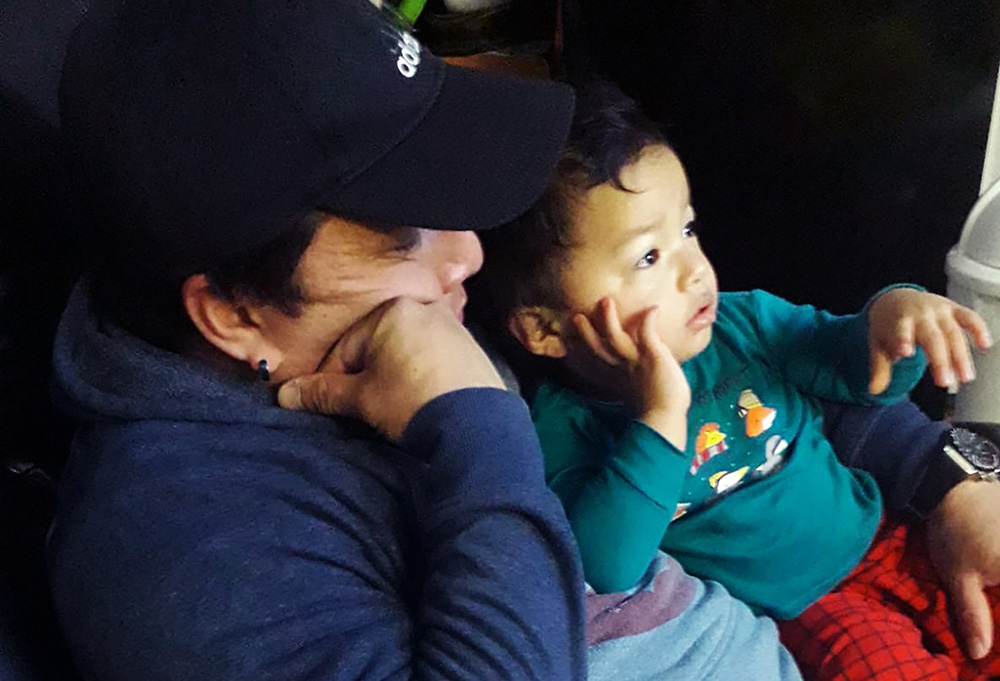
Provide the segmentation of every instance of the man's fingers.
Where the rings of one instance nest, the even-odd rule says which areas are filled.
[[[384,316],[399,299],[395,298],[383,302],[347,329],[335,343],[316,371],[331,370],[338,373],[353,374],[361,372],[364,367],[364,358],[374,335]]]
[[[959,578],[951,588],[952,606],[967,654],[972,659],[981,659],[989,652],[993,644],[993,621],[989,602],[984,590],[984,586],[978,574],[971,573]]]
[[[889,385],[891,380],[892,360],[889,354],[878,348],[873,348],[870,353],[870,374],[869,393],[873,395],[877,395],[885,391]]]
[[[323,372],[289,380],[280,387],[277,397],[279,405],[287,409],[302,410],[330,415],[343,415],[354,414],[357,410],[348,397],[357,378],[350,375],[331,372]]]
[[[277,399],[280,406],[287,409],[296,410],[301,410],[305,408],[303,404],[300,385],[300,381],[293,379],[285,383],[280,387],[277,395]]]

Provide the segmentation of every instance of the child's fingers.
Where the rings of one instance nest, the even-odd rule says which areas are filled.
[[[909,317],[903,317],[897,321],[896,326],[888,337],[877,333],[869,339],[870,347],[870,371],[869,394],[876,395],[882,393],[889,385],[891,381],[892,366],[895,361],[901,358],[912,356],[915,351],[915,325],[913,319]]]
[[[951,364],[959,379],[962,383],[974,380],[975,376],[974,366],[967,338],[962,329],[954,319],[948,318],[942,325],[942,331],[950,348],[951,358]]]
[[[611,327],[616,318],[616,313],[613,307],[613,303],[610,298],[605,297],[599,300],[592,311],[587,316],[588,320],[599,338],[602,346],[606,352],[615,356],[619,362],[622,358],[611,342],[612,331]]]
[[[581,337],[593,353],[606,363],[613,366],[618,366],[622,361],[610,353],[605,347],[601,336],[594,327],[589,318],[580,312],[573,316],[573,321]]]
[[[657,306],[652,306],[641,313],[642,317],[640,321],[638,336],[638,349],[640,355],[647,355],[656,358],[661,357],[666,349],[657,332],[657,324],[659,312]]]
[[[951,350],[940,327],[937,323],[926,322],[917,325],[917,341],[926,354],[928,362],[931,368],[935,384],[941,387],[951,387],[957,380],[951,364]]]
[[[870,394],[875,395],[882,394],[890,384],[893,359],[889,354],[878,348],[872,348],[870,355],[870,380],[868,389]]]
[[[992,337],[988,326],[981,316],[969,308],[962,306],[957,306],[954,313],[954,317],[958,323],[965,331],[969,333],[978,348],[982,350],[989,349],[993,343]]]
[[[892,344],[891,351],[893,360],[912,356],[915,351],[915,336],[916,332],[914,320],[910,317],[904,317],[898,321],[894,340]]]
[[[621,357],[629,362],[635,362],[638,358],[638,352],[635,344],[631,337],[623,330],[613,299],[606,298],[601,301],[607,340],[614,351]]]

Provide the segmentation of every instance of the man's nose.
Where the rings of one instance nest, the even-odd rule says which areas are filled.
[[[443,290],[447,291],[457,285],[461,285],[466,279],[479,271],[483,263],[483,252],[477,235],[471,231],[456,231],[454,232],[439,232],[438,236],[440,240],[440,259],[438,263],[438,274]]]

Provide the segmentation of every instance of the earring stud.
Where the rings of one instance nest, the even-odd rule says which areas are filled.
[[[258,378],[264,382],[269,382],[270,378],[270,372],[267,360],[265,359],[261,359],[258,364],[257,369]]]

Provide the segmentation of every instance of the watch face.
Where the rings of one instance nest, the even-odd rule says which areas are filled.
[[[991,441],[969,430],[957,428],[952,430],[952,437],[955,447],[964,458],[978,470],[984,472],[993,472],[1000,471],[1000,449]]]

